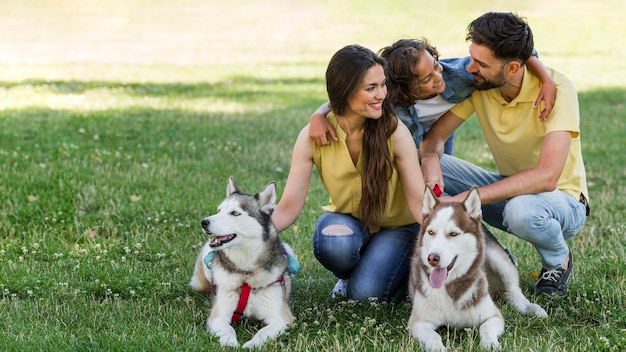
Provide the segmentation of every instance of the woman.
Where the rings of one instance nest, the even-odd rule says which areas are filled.
[[[302,211],[307,194],[314,164],[331,199],[317,222],[313,238],[314,254],[320,263],[340,279],[332,294],[345,294],[348,298],[364,302],[373,297],[381,301],[398,301],[405,298],[411,252],[419,230],[424,184],[413,139],[408,129],[394,114],[386,98],[387,93],[385,69],[385,61],[370,50],[357,45],[350,45],[339,50],[330,61],[325,75],[331,110],[327,120],[337,132],[338,140],[320,148],[309,137],[309,124],[301,130],[293,149],[291,168],[283,194],[272,216],[279,232],[292,225]]]
[[[389,94],[388,99],[392,104],[397,115],[406,125],[412,133],[417,147],[434,122],[453,106],[469,97],[475,89],[474,79],[467,69],[470,61],[470,57],[445,59],[439,60],[438,50],[425,39],[401,39],[379,51],[379,55],[388,61],[388,74]],[[531,56],[527,63],[531,72],[541,79],[542,86],[535,102],[535,108],[543,101],[546,105],[540,116],[540,120],[545,120],[552,109],[556,95],[556,85],[537,57]],[[311,117],[310,137],[314,139],[318,145],[325,145],[327,132],[334,138],[334,131],[323,117],[328,111],[327,105],[323,104]],[[453,151],[454,134],[445,142],[444,153],[451,155]]]

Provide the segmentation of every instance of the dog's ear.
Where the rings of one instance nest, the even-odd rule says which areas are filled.
[[[477,186],[472,186],[466,198],[463,203],[467,211],[469,216],[474,219],[481,219],[482,217],[481,202]]]
[[[423,202],[422,213],[424,217],[429,214],[432,210],[439,202],[439,201],[435,195],[430,187],[427,184],[424,193]]]
[[[268,214],[272,213],[274,209],[276,201],[276,186],[275,182],[270,182],[264,187],[262,191],[257,194],[261,208],[262,211]]]
[[[240,192],[238,188],[235,183],[234,177],[232,176],[230,176],[228,182],[226,194],[227,197],[234,193],[238,193]]]

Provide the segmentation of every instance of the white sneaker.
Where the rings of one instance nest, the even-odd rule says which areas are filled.
[[[347,295],[347,287],[349,280],[347,279],[339,279],[338,281],[331,292],[331,298],[346,297]]]

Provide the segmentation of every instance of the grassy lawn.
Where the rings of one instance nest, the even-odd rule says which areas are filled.
[[[445,57],[466,56],[465,28],[472,19],[489,10],[513,11],[528,18],[542,62],[570,76],[579,90],[584,155],[593,210],[583,231],[570,242],[576,265],[566,298],[531,297],[550,314],[546,320],[529,319],[498,300],[507,324],[500,340],[504,351],[621,351],[626,349],[626,198],[625,113],[626,90],[624,2],[617,0],[594,3],[583,0],[529,1],[446,0],[425,4],[408,1],[257,1],[145,0],[77,1],[26,0],[0,2],[0,351],[220,351],[219,342],[204,329],[212,299],[187,287],[203,235],[198,221],[212,213],[224,196],[228,175],[234,175],[243,191],[255,192],[274,179],[280,195],[288,175],[292,143],[314,109],[326,99],[324,73],[330,56],[345,44],[358,43],[376,50],[402,37],[428,37]],[[312,257],[311,232],[328,197],[318,179],[314,179],[305,209],[295,225],[280,234],[297,252],[304,269],[298,274],[292,308],[297,321],[286,334],[263,347],[268,351],[421,351],[406,329],[411,304],[357,304],[328,298],[335,279]],[[455,155],[491,168],[490,156],[476,122],[470,119],[457,134]],[[533,247],[499,231],[498,236],[518,257],[522,289],[529,295],[540,261]],[[478,351],[478,330],[440,330],[449,351]],[[246,321],[236,327],[241,344],[248,340],[261,325]]]

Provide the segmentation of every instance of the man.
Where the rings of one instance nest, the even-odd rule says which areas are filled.
[[[585,171],[581,149],[577,93],[570,80],[558,72],[547,68],[557,88],[557,97],[552,112],[545,122],[539,120],[540,109],[532,107],[541,86],[540,80],[528,70],[525,64],[534,47],[532,31],[525,20],[512,13],[489,13],[483,14],[469,25],[466,40],[471,42],[469,50],[471,59],[467,71],[473,75],[477,90],[467,99],[454,107],[434,124],[425,137],[420,147],[422,169],[426,183],[433,187],[437,183],[452,200],[462,201],[472,185],[478,185],[483,207],[483,219],[492,226],[497,227],[529,242],[535,247],[543,260],[539,281],[533,286],[535,293],[565,295],[573,265],[573,256],[565,241],[580,232],[589,212]],[[448,137],[475,112],[499,172],[489,172],[467,162],[443,153],[443,146]]]

